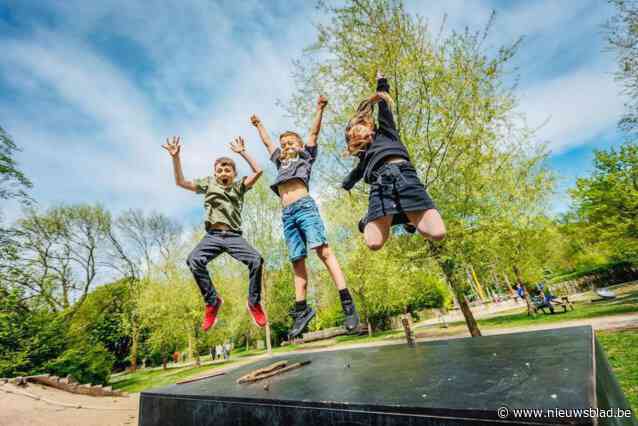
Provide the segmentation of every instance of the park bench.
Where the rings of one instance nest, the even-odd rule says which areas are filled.
[[[532,296],[532,301],[535,313],[542,312],[547,315],[546,309],[548,309],[551,315],[552,314],[556,313],[555,308],[563,308],[563,313],[567,313],[568,309],[574,310],[574,306],[569,300],[567,296],[563,296],[559,298],[555,297],[552,298],[547,302],[544,297],[540,296]]]

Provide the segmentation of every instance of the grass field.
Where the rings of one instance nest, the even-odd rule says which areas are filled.
[[[482,320],[478,320],[480,326],[488,328],[519,327],[548,323],[591,318],[623,314],[627,313],[638,312],[638,290],[614,300],[594,303],[585,302],[575,303],[575,310],[563,313],[561,308],[560,313],[552,314],[547,314],[539,313],[533,318],[527,315],[526,309],[518,313],[510,314]]]
[[[111,382],[112,388],[132,393],[173,384],[178,381],[204,374],[206,372],[212,372],[221,367],[229,365],[230,362],[216,363],[218,364],[198,367],[185,367],[169,368],[165,370],[160,369],[148,370],[139,370],[134,373],[122,375],[113,379]]]
[[[614,372],[632,408],[634,415],[638,414],[638,330],[625,330],[627,331],[604,332],[597,332],[596,335],[603,347]]]

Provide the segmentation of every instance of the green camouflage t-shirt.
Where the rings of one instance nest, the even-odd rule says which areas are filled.
[[[223,223],[229,226],[232,230],[241,231],[241,213],[245,194],[248,189],[245,184],[245,177],[235,182],[227,188],[217,183],[214,175],[194,180],[197,193],[205,194],[204,201],[206,227],[218,223]]]

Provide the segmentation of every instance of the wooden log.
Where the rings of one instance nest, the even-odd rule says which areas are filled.
[[[311,363],[311,360],[305,361],[289,365],[282,368],[279,368],[271,372],[252,377],[244,376],[236,381],[238,384],[245,383],[251,383],[255,382],[272,377],[273,376],[281,374],[285,372],[300,368]]]
[[[279,369],[286,367],[288,361],[284,360],[285,361],[279,361],[261,369],[258,369],[248,374],[243,376],[237,380],[237,383],[242,383],[247,382],[256,377],[261,375],[270,373]]]
[[[218,372],[211,374],[189,379],[177,382],[176,384],[184,384],[189,383],[214,377],[223,375],[226,373],[222,372]]]

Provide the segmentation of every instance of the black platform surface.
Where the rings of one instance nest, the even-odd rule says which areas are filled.
[[[143,426],[168,425],[475,425],[514,424],[597,424],[590,418],[542,418],[524,419],[513,416],[514,409],[548,409],[629,408],[590,327],[572,327],[560,329],[420,343],[413,347],[402,344],[310,353],[285,354],[238,368],[224,375],[191,383],[148,391],[141,393],[139,424]],[[235,380],[251,371],[284,359],[292,363],[309,360],[311,364],[264,381],[248,384],[237,384]],[[598,424],[635,424],[635,419],[599,419]],[[500,407],[507,407],[509,414],[504,420],[498,416]]]

